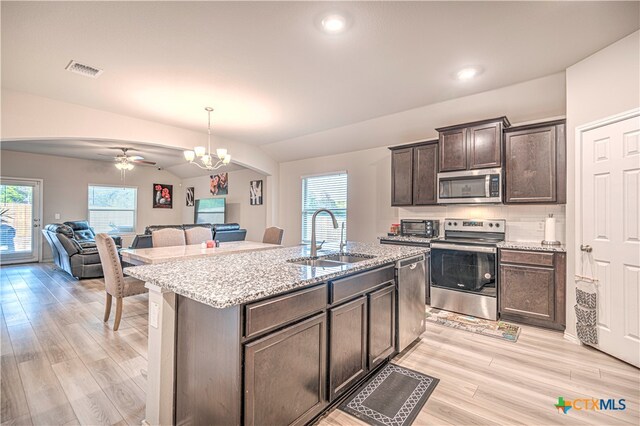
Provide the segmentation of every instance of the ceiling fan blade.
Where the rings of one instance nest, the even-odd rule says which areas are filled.
[[[151,161],[137,160],[130,161],[135,164],[148,165],[156,165],[156,162]]]
[[[133,155],[135,156],[128,156],[128,159],[132,161],[137,161],[144,160],[144,157],[137,155]]]

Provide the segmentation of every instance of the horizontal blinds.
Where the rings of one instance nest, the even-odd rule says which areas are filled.
[[[2,184],[0,187],[0,210],[1,214],[0,235],[0,254],[12,254],[17,253],[24,254],[32,252],[32,236],[34,228],[33,219],[33,187],[26,185],[8,185]]]
[[[97,233],[109,233],[114,234],[135,232],[136,213],[137,201],[137,188],[125,187],[93,186],[89,186],[88,195],[89,223]]]
[[[309,243],[311,239],[311,226],[313,213],[322,207],[333,212],[338,222],[339,228],[334,230],[332,220],[328,214],[322,213],[316,217],[316,236],[317,242],[326,241],[325,248],[339,245],[342,222],[345,226],[345,238],[346,236],[347,202],[347,173],[341,173],[337,174],[305,177],[302,181],[302,191],[303,195],[302,208],[302,239],[304,243]]]

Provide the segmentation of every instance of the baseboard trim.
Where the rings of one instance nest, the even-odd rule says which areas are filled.
[[[578,345],[582,345],[582,343],[576,336],[565,331],[564,334],[564,339],[570,341],[570,342]]]

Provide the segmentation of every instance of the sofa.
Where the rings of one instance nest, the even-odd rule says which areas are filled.
[[[54,223],[46,225],[42,231],[45,238],[51,248],[54,262],[58,267],[78,279],[89,278],[98,278],[103,276],[102,266],[95,241],[95,232],[89,225],[87,221],[70,221],[62,223]],[[114,236],[113,238],[117,246],[121,248],[121,237]]]
[[[195,227],[209,227],[212,229],[213,239],[222,242],[237,241],[241,241],[245,240],[247,231],[241,228],[239,224],[235,223],[216,224],[204,223],[198,224],[166,225],[151,225],[146,227],[144,234],[136,235],[130,247],[132,249],[152,248],[153,247],[151,235],[153,231],[169,228],[184,230]]]

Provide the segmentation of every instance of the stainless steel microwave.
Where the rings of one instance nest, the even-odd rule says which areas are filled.
[[[455,172],[448,172],[438,173],[438,191],[437,202],[440,204],[469,204],[492,203],[502,203],[502,168],[493,168],[491,169],[483,169]]]

